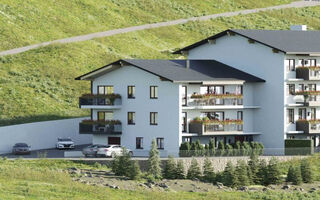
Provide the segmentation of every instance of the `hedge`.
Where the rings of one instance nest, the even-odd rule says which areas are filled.
[[[305,139],[305,140],[292,139],[288,139],[286,140],[285,141],[285,155],[309,155],[314,153],[313,142],[313,140],[309,140]]]

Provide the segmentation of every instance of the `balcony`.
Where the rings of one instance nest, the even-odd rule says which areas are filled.
[[[241,94],[193,94],[188,102],[188,106],[198,106],[196,107],[203,106],[242,106],[243,104],[243,95]]]
[[[79,133],[82,134],[100,134],[117,135],[122,134],[122,126],[120,121],[116,120],[97,121],[93,120],[83,120],[79,125]]]
[[[299,131],[303,131],[305,135],[306,134],[320,134],[320,120],[318,119],[314,120],[300,120],[296,121],[296,130]]]
[[[320,80],[320,67],[297,67],[296,70],[296,78],[300,78],[306,80]]]
[[[79,102],[80,108],[95,108],[104,109],[102,108],[109,109],[115,109],[120,108],[121,104],[122,104],[121,97],[119,94],[108,94],[104,95],[100,94],[84,94],[79,98]]]
[[[243,133],[243,121],[241,120],[225,120],[221,121],[215,120],[201,120],[195,119],[189,123],[189,132],[192,133],[196,133],[200,135],[222,135],[235,134],[239,134]]]
[[[299,95],[303,96],[303,101],[301,100],[297,100],[297,103],[303,104],[303,106],[307,106],[311,107],[320,106],[320,91],[298,91],[294,93],[296,94],[294,95]]]

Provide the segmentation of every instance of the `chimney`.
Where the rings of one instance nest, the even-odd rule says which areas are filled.
[[[186,61],[186,68],[189,69],[190,67],[190,60],[188,58]]]
[[[290,28],[290,30],[297,31],[307,31],[307,25],[291,25]]]

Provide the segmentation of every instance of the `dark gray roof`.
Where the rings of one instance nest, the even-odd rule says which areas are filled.
[[[76,78],[76,80],[81,80],[82,77],[89,75],[94,72],[102,69],[116,63],[126,63],[158,76],[164,79],[172,81],[183,82],[200,82],[204,81],[225,80],[241,80],[249,82],[264,82],[264,80],[255,76],[249,74],[224,64],[213,60],[190,60],[190,67],[186,69],[186,60],[144,60],[128,59],[124,59],[115,62],[93,71]]]
[[[248,30],[234,29],[230,29],[223,32],[217,34],[205,39],[186,47],[179,50],[173,53],[181,53],[181,51],[186,51],[206,43],[209,39],[216,39],[227,34],[228,32],[237,34],[260,43],[288,54],[312,54],[312,53],[316,54],[320,53],[320,31],[304,31],[282,30]]]

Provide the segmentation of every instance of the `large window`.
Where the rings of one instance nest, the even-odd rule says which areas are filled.
[[[186,112],[182,112],[182,132],[187,132],[187,113]]]
[[[128,112],[128,124],[130,125],[134,125],[135,123],[135,112]]]
[[[207,93],[212,94],[224,94],[224,86],[208,86],[208,88]]]
[[[187,106],[187,86],[182,86],[182,106]]]
[[[316,120],[317,119],[316,114],[316,108],[311,108],[311,119]]]
[[[135,97],[135,86],[128,86],[128,98],[130,99],[134,99]]]
[[[150,112],[150,125],[157,125],[158,123],[158,113],[156,112]]]
[[[290,95],[294,95],[295,93],[295,84],[288,84],[288,94]]]
[[[109,86],[111,85],[107,86],[98,86],[98,94],[113,94],[114,93],[114,89],[113,86]]]
[[[295,71],[295,60],[293,59],[287,59],[285,62],[286,66],[288,71]]]
[[[299,108],[299,119],[305,120],[306,118],[306,108]]]
[[[143,149],[143,137],[136,137],[136,149]]]
[[[150,99],[157,99],[158,97],[158,86],[150,86]]]
[[[98,121],[99,120],[103,120],[101,121],[108,120],[113,120],[113,112],[107,111],[109,112],[100,112],[100,110],[97,114]]]
[[[287,122],[290,123],[294,123],[294,109],[287,109]]]
[[[156,140],[157,144],[157,148],[160,149],[164,149],[164,138],[157,138]]]

